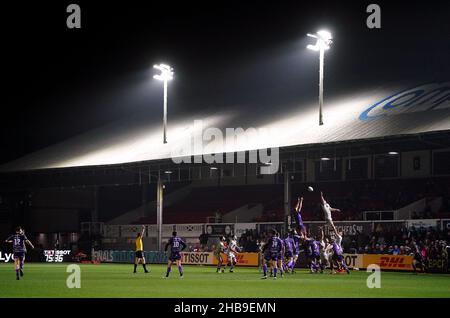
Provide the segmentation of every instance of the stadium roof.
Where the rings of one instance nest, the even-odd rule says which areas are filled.
[[[318,111],[317,100],[289,105],[275,105],[270,109],[259,109],[255,106],[239,107],[223,112],[219,109],[215,112],[178,116],[169,112],[168,133],[168,144],[162,144],[162,118],[134,116],[121,121],[78,136],[66,141],[41,150],[0,166],[2,172],[40,169],[117,164],[211,153],[233,152],[266,148],[328,143],[394,136],[399,136],[450,130],[450,82],[434,82],[425,84],[401,85],[383,87],[333,96],[325,96],[324,115],[324,126],[318,126]],[[227,128],[244,128],[234,144],[228,143],[231,139],[226,139]],[[200,144],[196,142],[205,132],[215,134],[222,133],[226,142],[214,137],[210,140],[205,140]],[[195,120],[202,120],[202,126],[194,122]],[[255,128],[256,132],[250,133],[249,128]],[[219,129],[214,131],[206,129],[211,127]]]

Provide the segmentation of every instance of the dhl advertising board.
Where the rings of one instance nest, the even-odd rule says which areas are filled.
[[[380,255],[364,254],[362,259],[363,261],[363,268],[367,268],[369,265],[374,264],[378,265],[383,270],[394,270],[411,271],[413,270],[412,265],[413,256],[403,255]]]

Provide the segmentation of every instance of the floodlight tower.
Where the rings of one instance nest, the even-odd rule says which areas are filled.
[[[164,64],[158,64],[160,65],[155,65],[153,66],[154,68],[159,70],[161,73],[153,76],[155,79],[163,81],[164,85],[164,105],[163,126],[163,144],[167,143],[167,132],[166,134],[167,126],[167,91],[168,81],[172,80],[173,78],[173,68],[168,65]]]
[[[319,69],[319,125],[323,125],[323,116],[322,112],[323,104],[323,82],[324,70],[323,72],[324,64],[324,56],[325,50],[329,49],[332,42],[332,36],[330,32],[324,30],[320,30],[315,34],[307,34],[307,36],[317,39],[316,45],[308,45],[307,48],[315,51],[319,51],[320,66]]]

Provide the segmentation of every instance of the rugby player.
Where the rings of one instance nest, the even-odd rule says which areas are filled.
[[[293,233],[294,249],[294,253],[291,271],[291,273],[295,273],[295,265],[298,259],[300,252],[301,240],[301,236],[298,235],[295,229],[291,232]]]
[[[25,235],[23,230],[20,226],[16,228],[15,233],[6,239],[6,243],[13,243],[13,255],[15,263],[16,279],[20,281],[20,277],[24,276],[23,270],[24,266],[26,252],[26,243],[34,250],[34,246],[28,239]]]
[[[304,239],[306,246],[307,255],[309,263],[310,273],[317,273],[318,271],[320,259],[320,243],[313,238],[309,238],[305,236]]]
[[[145,273],[148,273],[148,270],[146,268],[146,264],[144,255],[142,238],[145,232],[145,227],[143,224],[141,232],[137,233],[137,235],[135,243],[135,249],[136,247],[135,254],[135,258],[134,269],[133,273],[136,273],[137,266],[138,264],[142,264]]]
[[[413,271],[414,274],[417,274],[417,267],[420,267],[423,273],[424,271],[425,273],[426,267],[423,256],[418,245],[414,240],[411,245],[412,245],[411,250],[412,248],[412,252],[411,254],[413,257],[412,263]]]
[[[294,257],[295,243],[293,237],[293,233],[292,231],[284,241],[285,249],[285,260],[284,267],[286,272],[293,271]]]
[[[332,217],[332,212],[341,212],[341,210],[340,209],[332,208],[328,202],[325,199],[322,192],[320,192],[321,196],[321,206],[324,213],[324,217],[326,222],[330,225],[335,233],[337,233],[337,231],[333,222]]]
[[[333,238],[331,242],[331,246],[333,253],[332,257],[332,261],[330,262],[331,270],[332,275],[334,273],[333,268],[333,260],[339,267],[344,268],[348,275],[350,272],[345,262],[343,254],[342,245],[341,247],[342,239],[342,232],[335,232],[335,234],[336,238]]]
[[[171,249],[171,253],[168,261],[168,265],[166,275],[166,276],[162,278],[168,278],[171,271],[172,264],[175,262],[177,264],[180,276],[180,278],[183,278],[184,274],[183,275],[183,270],[181,262],[181,256],[180,252],[184,250],[186,248],[186,244],[181,238],[177,236],[177,232],[175,230],[172,234],[172,236],[169,240],[165,247],[165,251],[167,252],[169,245]]]
[[[234,268],[237,262],[236,255],[239,251],[240,249],[237,244],[237,238],[235,234],[231,239],[226,249],[228,261],[230,268],[229,272],[232,273],[234,272]]]
[[[214,255],[218,261],[217,269],[216,272],[219,273],[224,273],[225,269],[224,261],[222,255],[225,251],[226,246],[225,243],[226,240],[224,236],[222,236],[221,238],[220,236],[219,242],[216,246],[214,253]]]
[[[271,270],[273,270],[273,279],[276,280],[277,278],[278,264],[278,260],[283,252],[283,245],[282,240],[277,236],[277,232],[274,228],[271,232],[271,236],[268,241],[267,244],[264,245],[263,249],[263,253],[265,253],[268,249]],[[263,278],[264,279],[268,278],[266,274]]]
[[[305,236],[306,234],[306,228],[304,225],[301,214],[303,202],[303,197],[299,197],[297,200],[296,206],[292,212],[292,216],[295,222],[295,227],[300,236]]]

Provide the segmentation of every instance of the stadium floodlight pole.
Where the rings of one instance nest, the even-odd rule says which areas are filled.
[[[155,79],[163,81],[164,85],[164,105],[163,126],[163,143],[167,143],[167,132],[166,134],[167,126],[167,93],[168,81],[172,80],[173,78],[173,68],[168,65],[164,64],[158,64],[160,65],[155,65],[153,66],[154,68],[159,70],[161,73],[153,76]]]
[[[324,70],[323,72],[324,66],[324,56],[325,50],[329,49],[332,42],[332,36],[330,32],[324,30],[320,30],[315,34],[307,34],[307,36],[317,39],[316,45],[308,45],[307,48],[315,51],[319,51],[320,66],[319,67],[319,125],[323,125],[323,84]]]

